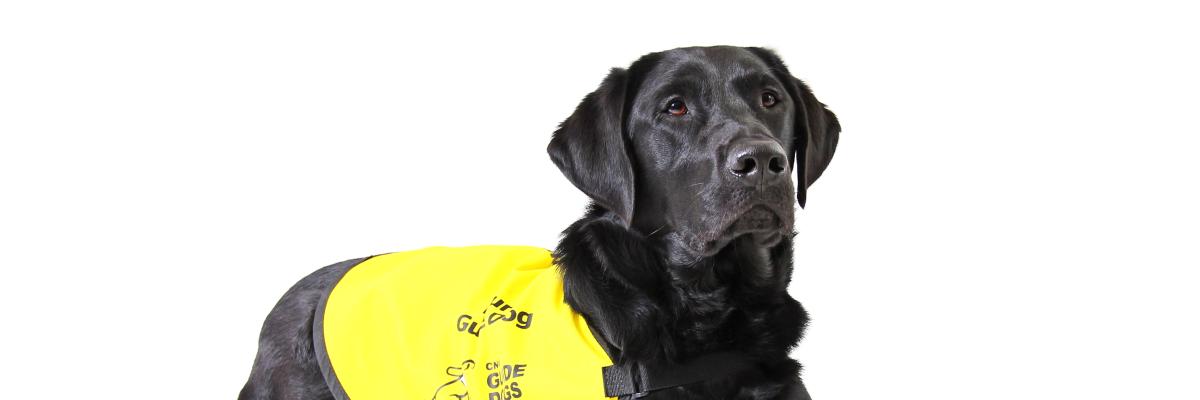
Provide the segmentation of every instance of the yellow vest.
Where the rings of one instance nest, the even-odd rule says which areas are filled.
[[[436,247],[371,257],[351,268],[331,290],[320,317],[325,352],[338,383],[351,400],[468,399],[474,400],[605,399],[601,368],[613,364],[601,346],[596,341],[583,318],[564,302],[562,280],[547,249],[519,246],[478,246],[458,248]]]

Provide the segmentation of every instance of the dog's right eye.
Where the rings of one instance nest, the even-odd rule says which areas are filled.
[[[681,116],[687,114],[688,110],[685,103],[680,99],[676,98],[671,100],[664,111],[669,114],[673,116]]]

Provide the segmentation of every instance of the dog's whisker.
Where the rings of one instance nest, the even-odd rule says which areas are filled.
[[[647,235],[648,237],[651,236],[665,228],[666,224],[663,225],[651,232]]]

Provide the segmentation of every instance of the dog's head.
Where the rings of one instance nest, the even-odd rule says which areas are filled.
[[[771,246],[792,233],[794,217],[793,197],[803,208],[808,187],[821,175],[834,153],[840,129],[837,119],[800,80],[793,77],[776,54],[764,48],[719,47],[681,48],[645,55],[626,69],[613,69],[596,90],[588,95],[554,133],[548,148],[551,158],[573,184],[593,199],[595,204],[611,212],[620,223],[648,237],[659,239],[670,251],[691,258],[713,255],[737,237],[749,237],[762,246]]]

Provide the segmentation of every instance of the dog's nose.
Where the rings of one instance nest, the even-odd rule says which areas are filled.
[[[787,161],[786,156],[781,145],[774,141],[764,140],[746,141],[734,146],[728,165],[729,170],[743,182],[750,185],[765,184],[773,183],[787,176]]]

